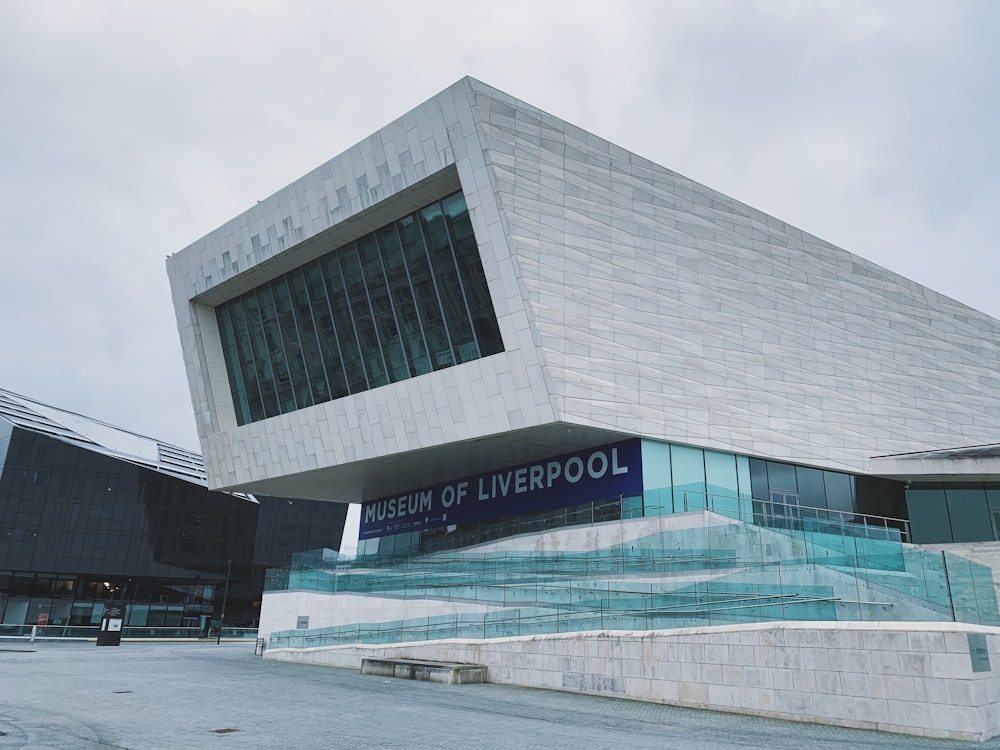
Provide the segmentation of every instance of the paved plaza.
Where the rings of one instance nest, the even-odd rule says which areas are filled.
[[[255,656],[253,643],[124,643],[119,647],[96,648],[93,643],[0,641],[0,748],[139,750],[174,748],[318,750],[367,748],[448,749],[469,748],[662,750],[666,749],[755,748],[802,750],[886,748],[1000,748],[1000,738],[982,745],[923,739],[602,698],[489,684],[456,686],[365,676],[356,671],[267,661]]]

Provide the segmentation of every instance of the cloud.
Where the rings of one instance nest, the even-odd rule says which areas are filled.
[[[0,92],[6,107],[0,126],[0,312],[3,328],[0,386],[194,449],[198,447],[162,260],[468,73],[691,177],[992,314],[1000,315],[994,287],[1000,269],[991,225],[1000,194],[997,147],[1000,4],[966,2],[549,2],[467,3],[188,2],[136,3],[89,0],[34,3],[13,1],[0,5]]]

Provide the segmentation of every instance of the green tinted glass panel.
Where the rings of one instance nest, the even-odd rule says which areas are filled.
[[[232,386],[233,400],[238,422],[242,424],[250,420],[250,415],[242,369],[239,360],[237,351],[235,333],[231,317],[231,310],[227,307],[222,307],[217,310],[217,317],[222,345],[223,353],[229,379]]]
[[[737,469],[739,492],[741,498],[752,498],[750,467],[748,456],[736,456]]]
[[[645,515],[656,515],[673,512],[673,503],[671,489],[670,466],[670,448],[669,444],[643,440],[641,445],[644,497]]]
[[[340,337],[333,322],[333,315],[327,294],[322,269],[317,261],[303,268],[305,283],[320,352],[321,362],[332,398],[338,398],[349,394],[340,346]],[[329,400],[316,398],[318,401]]]
[[[670,445],[674,508],[676,512],[681,512],[702,509],[706,508],[705,485],[705,472],[703,451],[699,448],[677,445]]]
[[[953,541],[958,542],[993,541],[994,534],[986,500],[986,494],[983,488],[949,488],[945,491],[952,528]]]
[[[797,483],[795,473],[795,466],[778,462],[768,461],[767,466],[768,481],[770,491],[797,492]]]
[[[953,541],[945,494],[943,489],[913,489],[905,491],[910,523],[911,537],[914,544],[939,543],[948,543]]]
[[[991,511],[1000,511],[1000,488],[986,487],[987,503]]]
[[[326,286],[331,311],[339,343],[344,368],[350,393],[360,392],[368,389],[368,383],[361,357],[355,324],[351,315],[350,306],[343,276],[337,256],[331,255],[322,259],[321,265]]]
[[[823,471],[827,507],[831,510],[836,510],[848,513],[854,512],[855,508],[852,476],[837,472]]]
[[[826,502],[824,478],[821,470],[799,466],[795,468],[800,505],[815,508],[826,508]]]
[[[378,335],[370,305],[359,255],[356,248],[352,246],[347,248],[338,256],[346,287],[349,304],[362,354],[366,373],[370,387],[377,387],[388,383]]]
[[[404,353],[414,375],[420,375],[431,371],[425,340],[399,237],[395,226],[387,226],[377,232],[377,237],[383,260],[390,296],[394,305]]]
[[[400,338],[395,311],[388,288],[376,236],[372,234],[357,242],[369,298],[389,379],[393,382],[409,378],[411,375]]]
[[[458,192],[382,227],[217,307],[216,312],[237,420],[241,424],[356,393],[504,351],[466,201]]]
[[[310,391],[316,404],[330,399],[330,391],[317,338],[315,321],[313,317],[313,310],[306,287],[305,277],[300,268],[287,275],[292,297],[292,307],[295,324],[300,336],[301,350]]]
[[[748,462],[751,484],[751,496],[755,499],[759,499],[768,500],[770,492],[768,485],[767,470],[767,464],[764,460],[750,458]]]
[[[704,450],[704,455],[707,490],[709,494],[730,497],[738,497],[738,487],[735,455],[708,450]]]
[[[265,285],[257,290],[256,296],[259,307],[262,332],[266,355],[271,366],[271,371],[278,401],[278,414],[296,409],[289,370],[282,342],[271,285]]]
[[[277,415],[279,411],[275,379],[271,360],[268,352],[261,312],[256,292],[251,292],[243,296],[243,302],[253,359],[254,371],[259,385],[263,408],[264,416],[269,417]]]
[[[455,359],[445,322],[419,222],[413,217],[406,217],[398,222],[397,226],[417,305],[417,311],[424,333],[432,368],[436,370],[455,365]]]
[[[643,496],[632,496],[623,498],[622,503],[622,518],[637,518],[643,516]]]
[[[464,196],[458,193],[442,201],[442,206],[448,225],[459,272],[476,336],[484,357],[504,350],[488,289],[485,275],[467,210]]]
[[[738,484],[736,458],[733,454],[704,450],[706,481],[706,488],[709,499],[709,509],[733,517],[739,510],[738,497]]]
[[[252,351],[251,339],[242,299],[236,299],[227,306],[231,316],[231,322],[233,327],[237,356],[243,376],[247,401],[249,409],[249,421],[255,421],[264,418],[265,413]],[[238,419],[241,414],[237,413]]]
[[[421,210],[420,217],[432,269],[446,324],[456,357],[459,362],[466,362],[479,358],[478,346],[473,336],[469,313],[455,261],[443,213],[438,203]]]
[[[297,408],[302,408],[313,403],[298,326],[295,321],[287,275],[271,284],[275,303],[275,311],[289,373],[293,395]]]

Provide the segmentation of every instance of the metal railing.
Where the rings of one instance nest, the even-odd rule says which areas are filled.
[[[95,640],[99,633],[99,626],[61,625],[2,624],[0,628],[0,638],[36,640],[50,639]],[[204,636],[201,628],[163,626],[149,627],[125,626],[122,630],[123,639],[182,639],[199,640]],[[256,638],[257,628],[223,628],[222,640],[252,640]]]
[[[731,519],[688,528],[648,528],[641,537],[602,549],[580,552],[497,552],[484,548],[403,557],[338,560],[329,567],[296,566],[276,572],[270,582],[287,588],[399,598],[475,603],[492,607],[494,611],[396,621],[353,624],[316,631],[288,631],[271,644],[300,643],[388,642],[441,637],[487,637],[585,629],[646,629],[767,620],[948,620],[1000,624],[990,569],[955,556],[928,552],[901,543],[910,533],[905,520],[756,500],[706,495],[688,500],[690,510],[709,511]]]
[[[732,498],[716,495],[706,495],[706,509],[719,514],[750,522],[764,527],[804,531],[822,531],[826,533],[899,541],[903,543],[910,543],[910,524],[907,519],[903,519],[784,503],[760,499]],[[733,500],[736,500],[736,510],[732,510]]]
[[[850,600],[818,592],[812,594],[791,592],[715,598],[704,596],[670,604],[648,603],[644,606],[622,609],[596,608],[544,612],[534,608],[482,614],[458,614],[404,621],[352,624],[309,631],[281,631],[270,634],[268,648],[303,648],[352,644],[382,644],[453,638],[480,639],[597,630],[655,630],[711,624],[729,624],[787,619],[837,619],[831,616],[838,607],[865,607],[874,612],[884,613],[892,609],[892,602]],[[813,616],[803,616],[808,610]]]

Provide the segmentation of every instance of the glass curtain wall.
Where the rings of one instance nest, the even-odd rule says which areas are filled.
[[[747,522],[785,528],[801,526],[804,518],[814,519],[809,527],[819,529],[825,521],[850,524],[855,513],[872,513],[856,503],[856,483],[870,478],[676,444],[647,440],[641,442],[643,494],[632,497],[611,498],[566,509],[472,523],[434,532],[416,532],[359,541],[360,555],[400,555],[455,548],[527,532],[573,525],[708,509]],[[869,489],[888,496],[902,490],[902,483],[880,480]],[[1000,492],[997,493],[997,510],[1000,523]]]
[[[906,490],[906,503],[910,517],[914,542],[926,544],[992,541],[1000,539],[1000,485],[976,483],[957,485],[916,485]]]
[[[902,482],[862,476],[754,458],[689,446],[642,440],[643,494],[604,501],[572,509],[472,524],[423,538],[420,533],[369,540],[361,553],[397,554],[457,547],[539,529],[707,509],[749,522],[785,528],[807,526],[814,530],[829,530],[840,524],[861,523],[862,516],[885,517],[887,530],[900,528],[896,520],[909,520],[909,536],[903,540],[918,544],[1000,541],[1000,484],[917,485],[906,488]],[[905,492],[905,505],[900,506],[897,498]]]
[[[286,564],[294,551],[321,546],[339,547],[348,506],[342,504],[260,496],[255,503],[243,497],[210,491],[206,487],[38,433],[2,427],[7,422],[0,418],[0,434],[7,448],[0,470],[0,624],[89,625],[100,616],[102,603],[111,600],[127,603],[126,626],[201,627],[226,598],[229,625],[256,623],[266,567]]]
[[[893,498],[902,488],[902,483],[853,476],[849,474],[742,456],[689,446],[643,440],[642,446],[644,491],[641,505],[623,509],[626,517],[646,516],[709,509],[731,515],[748,504],[738,500],[764,501],[794,517],[800,507],[843,512],[881,515],[878,510],[892,506],[884,498]],[[865,497],[858,503],[857,482],[865,482]],[[759,514],[765,512],[765,502],[759,502],[755,511]],[[891,517],[905,517],[904,511]]]
[[[463,194],[459,192],[418,210],[216,308],[217,317],[237,420],[241,425],[502,352],[503,344]]]

